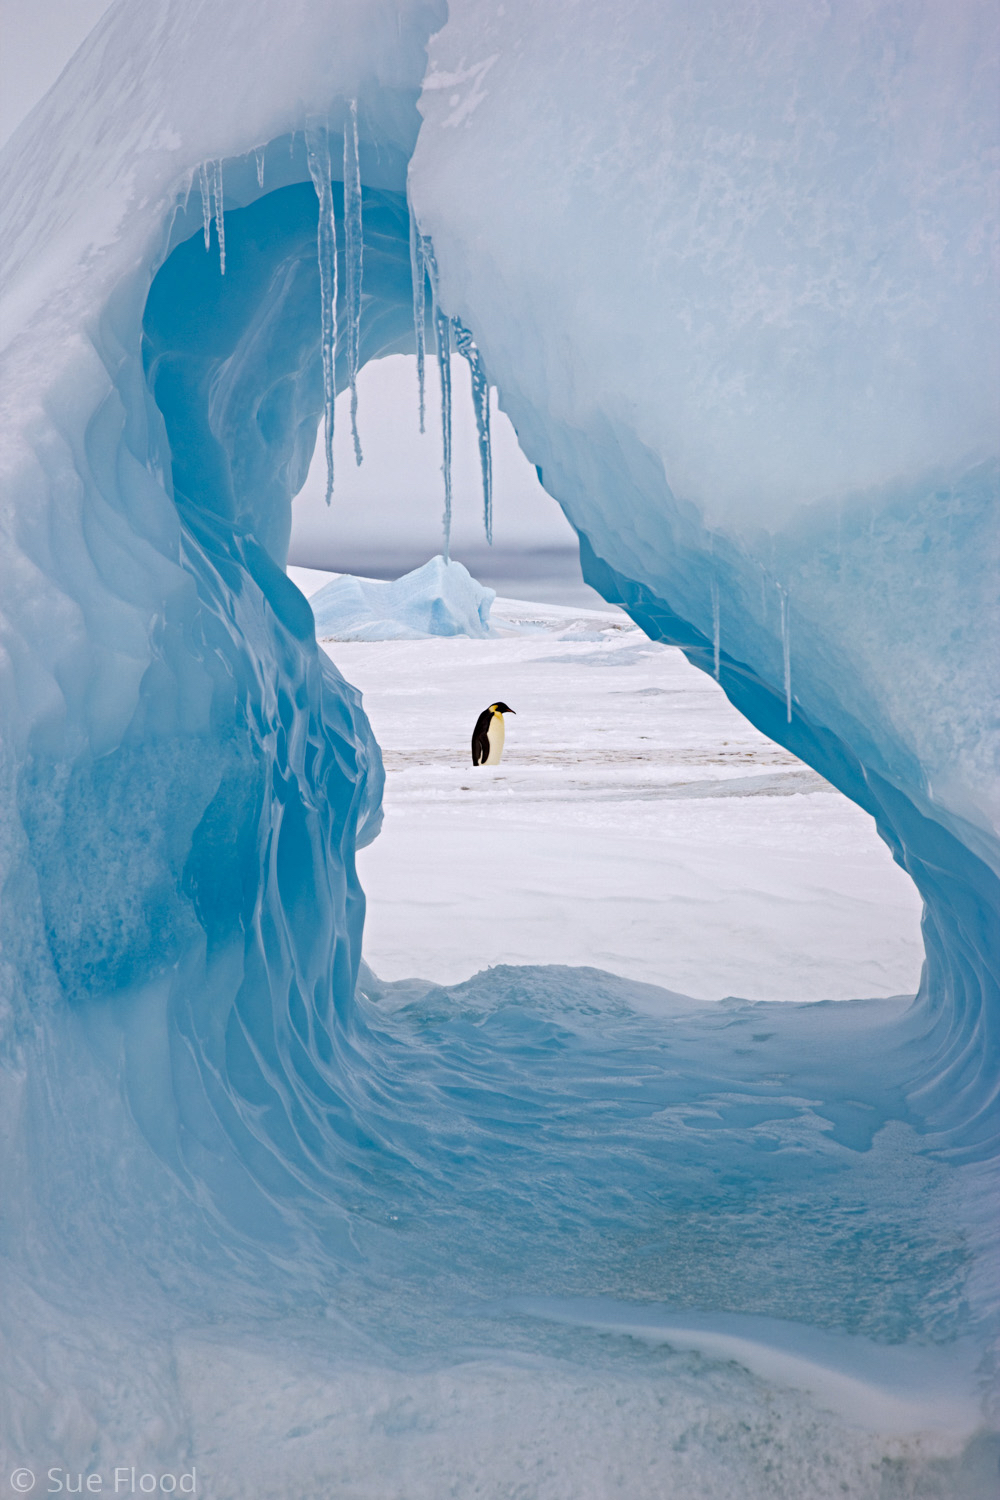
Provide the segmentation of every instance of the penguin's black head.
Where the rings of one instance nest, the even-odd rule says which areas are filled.
[[[501,714],[508,713],[512,713],[516,712],[503,702],[497,702],[490,706],[492,712]]]

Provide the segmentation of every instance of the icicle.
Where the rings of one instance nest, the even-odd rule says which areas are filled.
[[[472,393],[477,429],[482,478],[485,532],[488,544],[492,546],[492,470],[490,420],[490,389],[478,349],[469,330],[457,319],[452,319],[452,326],[458,351],[470,365]]]
[[[716,681],[720,680],[720,653],[721,644],[720,621],[720,605],[717,579],[713,577],[711,581],[711,591],[713,634],[714,674]]]
[[[356,465],[362,464],[362,452],[357,429],[357,392],[356,385],[359,362],[362,272],[363,262],[362,196],[359,159],[356,100],[351,100],[350,112],[344,135],[344,209],[346,300],[348,323],[347,358],[350,389],[351,422]]]
[[[210,250],[211,230],[211,193],[207,166],[203,161],[199,168],[199,181],[201,196],[203,219],[204,242],[206,251]]]
[[[438,298],[438,282],[436,261],[429,237],[421,236],[421,256],[429,274],[432,296],[433,319],[441,392],[442,438],[442,472],[444,481],[445,507],[443,518],[444,536],[443,553],[445,560],[449,561],[452,500],[451,464],[452,430],[452,408],[450,359],[451,353],[450,320],[441,310]]]
[[[425,299],[426,269],[422,241],[411,206],[409,213],[410,254],[413,312],[419,396],[419,429],[422,434],[425,430]]]
[[[791,675],[790,634],[787,592],[781,585],[777,585],[780,599],[781,615],[781,631],[783,654],[784,687],[786,710],[786,719],[789,725],[792,721],[792,698]]]
[[[265,150],[261,147],[255,148],[256,169],[258,185],[261,190],[264,186]]]
[[[437,355],[441,387],[443,475],[444,483],[445,507],[443,517],[444,540],[443,553],[446,563],[450,556],[450,540],[452,501],[451,458],[452,434],[452,403],[450,357],[450,320],[441,312],[435,297],[434,316]]]
[[[309,170],[319,202],[317,249],[320,278],[322,331],[321,346],[324,383],[325,447],[327,467],[326,501],[329,506],[332,497],[334,478],[334,458],[333,454],[337,336],[337,249],[328,136],[326,125],[306,128],[306,148]]]
[[[223,195],[222,163],[220,159],[214,163],[213,174],[214,178],[215,220],[220,259],[220,275],[225,276],[225,239]]]

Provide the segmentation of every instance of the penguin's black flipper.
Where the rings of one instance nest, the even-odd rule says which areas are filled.
[[[472,762],[475,767],[485,763],[489,755],[490,750],[488,732],[492,716],[490,709],[486,709],[482,712],[477,720],[472,737]]]

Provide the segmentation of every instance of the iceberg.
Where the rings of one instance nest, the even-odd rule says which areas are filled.
[[[998,318],[995,270],[996,10],[887,0],[791,10],[776,0],[595,6],[444,0],[120,0],[3,150],[0,873],[5,1470],[111,1475],[127,1459],[160,1485],[195,1466],[215,1496],[481,1493],[792,1496],[993,1493],[999,1453],[989,1389],[1000,1302],[989,1256],[997,1154],[998,858],[995,689]],[[284,574],[292,504],[334,400],[373,358],[424,349],[471,353],[480,414],[493,384],[527,455],[577,531],[587,581],[719,681],[737,708],[867,810],[925,902],[926,967],[918,996],[895,1001],[711,1007],[588,970],[492,968],[455,987],[382,983],[362,966],[364,903],[354,852],[379,830],[382,761],[358,694],[317,649],[313,612]],[[485,521],[490,514],[488,432],[482,426]]]
[[[479,584],[462,564],[439,556],[393,582],[343,575],[327,584],[310,598],[318,640],[384,640],[463,635],[478,639],[489,635],[489,615],[496,591]]]

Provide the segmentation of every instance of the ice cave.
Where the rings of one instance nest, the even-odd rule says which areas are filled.
[[[848,0],[819,4],[449,0],[117,0],[3,151],[2,865],[3,1389],[0,1448],[11,1493],[136,1484],[135,1473],[215,1497],[656,1497],[993,1496],[998,1475],[996,1195],[1000,896],[997,831],[998,535],[997,14],[984,0]],[[485,462],[490,388],[576,534],[587,583],[717,681],[742,714],[867,811],[922,898],[925,965],[916,997],[699,1006],[667,991],[655,1016],[624,977],[556,964],[490,966],[458,985],[382,981],[363,961],[365,900],[354,857],[379,834],[383,763],[357,691],[317,646],[313,610],[285,574],[292,501],[333,424],[333,400],[371,359],[415,353],[431,383],[452,345],[470,358]]]

